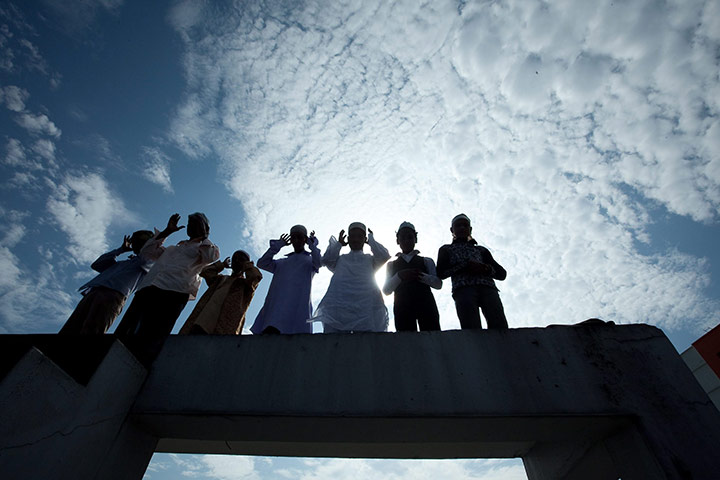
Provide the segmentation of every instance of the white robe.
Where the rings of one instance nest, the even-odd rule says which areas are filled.
[[[324,327],[345,332],[356,331],[367,331],[382,332],[387,331],[389,318],[382,295],[375,279],[375,272],[391,258],[386,248],[374,240],[373,235],[369,234],[367,239],[373,255],[365,254],[361,250],[339,255],[342,246],[333,235],[321,263],[334,273],[328,289],[319,305],[312,320],[322,322]]]

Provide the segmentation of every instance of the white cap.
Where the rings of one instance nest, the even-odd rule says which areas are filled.
[[[462,213],[457,215],[452,219],[451,223],[451,227],[459,220],[463,219],[468,221],[469,224],[471,224],[471,222],[468,216]]]
[[[307,230],[305,226],[301,225],[294,225],[290,230],[290,234],[296,233],[300,233],[304,235],[305,236],[307,236]]]
[[[405,221],[403,221],[400,225],[398,229],[398,233],[401,229],[406,228],[408,228],[412,230],[414,232],[416,232],[416,230],[413,224],[409,222]]]
[[[359,222],[354,222],[350,224],[348,228],[348,232],[353,229],[361,229],[366,233],[367,233],[367,229],[365,225],[363,223]]]

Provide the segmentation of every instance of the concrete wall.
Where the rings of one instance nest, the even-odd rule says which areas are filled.
[[[522,457],[530,479],[656,479],[715,478],[720,468],[720,415],[661,330],[645,325],[590,325],[487,331],[277,336],[170,336],[146,379],[143,367],[117,341],[85,388],[67,376],[40,352],[32,349],[0,383],[0,478],[141,478],[153,451],[272,455],[408,458]]]
[[[13,479],[67,479],[114,478],[106,475],[98,475],[105,463],[105,459],[117,442],[119,433],[123,428],[129,410],[146,376],[147,372],[119,342],[115,342],[90,379],[86,386],[79,383],[36,348],[31,348],[0,383],[0,478]],[[141,478],[157,442],[155,437],[138,474],[129,478]],[[117,478],[123,478],[124,469],[119,469]],[[122,461],[128,467],[128,457]]]
[[[662,472],[663,478],[681,478],[687,470],[701,477],[720,470],[715,450],[720,443],[720,416],[661,330],[646,325],[528,328],[528,329],[379,334],[172,338],[166,343],[134,407],[132,417],[159,438],[158,451],[168,451],[294,455],[394,457],[524,457],[529,470],[551,472],[547,478],[575,478],[573,471],[596,470],[590,457],[613,463],[613,475],[631,478],[633,469]],[[637,453],[638,462],[622,458],[623,449]]]

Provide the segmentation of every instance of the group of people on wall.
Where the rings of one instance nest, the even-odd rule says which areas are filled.
[[[195,299],[203,278],[209,286],[180,330],[179,334],[241,334],[246,312],[262,277],[261,269],[273,275],[265,301],[250,330],[254,334],[289,334],[312,333],[312,322],[321,322],[325,333],[388,331],[389,317],[382,296],[394,294],[394,318],[396,331],[440,330],[439,315],[432,290],[442,288],[442,280],[450,277],[457,314],[462,329],[482,328],[480,310],[489,328],[504,329],[508,326],[495,282],[506,278],[506,272],[487,249],[473,240],[471,221],[465,214],[456,215],[451,222],[452,242],[439,248],[436,265],[432,258],[420,256],[416,248],[417,232],[412,222],[402,222],[395,235],[400,251],[391,262],[388,250],[375,239],[372,231],[360,222],[352,223],[336,237],[332,235],[324,254],[318,249],[318,239],[302,225],[296,225],[277,239],[270,240],[268,250],[254,264],[247,252],[239,250],[221,262],[219,248],[209,240],[210,223],[202,212],[188,215],[187,227],[180,225],[180,214],[172,215],[163,231],[140,230],[124,238],[121,246],[100,256],[90,267],[100,273],[80,288],[83,297],[61,330],[60,334],[101,334],[107,332],[121,312],[128,297],[135,291],[133,299],[115,331],[117,336],[142,338],[149,348],[158,350],[171,331],[188,301]],[[322,266],[334,273],[327,291],[314,313],[310,299],[312,279]],[[185,228],[189,238],[169,247],[164,245],[167,237]],[[387,274],[382,293],[375,280],[375,272],[387,263]],[[275,258],[285,246],[292,246],[293,252],[279,258]],[[127,259],[118,261],[119,256],[130,251],[134,252]],[[350,252],[340,254],[344,246],[349,246]],[[221,274],[226,269],[231,269],[231,275]],[[367,243],[371,254],[363,252]]]

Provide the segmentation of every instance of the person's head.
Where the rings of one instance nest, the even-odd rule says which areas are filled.
[[[208,237],[210,229],[207,217],[203,213],[197,212],[189,215],[186,230],[187,234],[191,239],[200,238],[204,239]]]
[[[302,225],[294,225],[290,230],[290,242],[294,249],[294,251],[298,253],[304,251],[304,246],[307,242],[308,237],[307,234],[307,229]]]
[[[250,260],[249,254],[241,250],[239,250],[234,252],[231,258],[231,268],[233,273],[237,273],[241,272],[244,264]]]
[[[415,245],[417,242],[417,233],[415,229],[414,225],[409,222],[405,221],[400,226],[396,234],[397,243],[400,247],[403,253],[408,253],[414,250]]]
[[[363,223],[359,222],[354,222],[349,225],[347,242],[351,249],[352,250],[362,250],[367,240],[367,228]]]
[[[131,236],[131,245],[133,252],[137,255],[148,240],[153,237],[153,232],[149,230],[139,230],[134,232]]]
[[[464,241],[469,239],[472,232],[472,229],[470,219],[466,215],[461,213],[453,218],[451,223],[451,227],[450,231],[452,232],[453,238]]]

